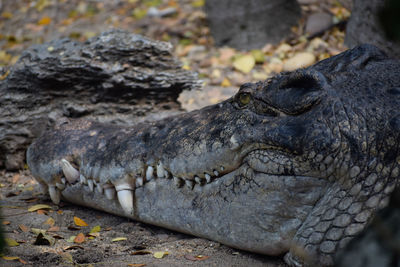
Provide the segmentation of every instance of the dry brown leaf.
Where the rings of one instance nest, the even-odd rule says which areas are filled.
[[[55,232],[60,230],[60,227],[58,226],[53,226],[51,227],[46,231],[51,232]]]
[[[142,267],[147,265],[145,264],[126,264],[129,266],[138,267]]]
[[[46,25],[50,24],[52,19],[50,17],[46,16],[42,17],[38,22],[38,25]]]
[[[130,254],[132,255],[141,255],[152,254],[152,252],[144,250],[137,250],[139,251],[135,251]]]
[[[86,222],[79,218],[75,216],[74,217],[74,223],[78,226],[88,226],[88,224]]]
[[[55,220],[53,218],[49,217],[44,224],[47,224],[51,226],[54,226],[55,222]]]
[[[85,235],[83,233],[79,233],[74,239],[74,243],[78,243],[79,244],[85,242]]]
[[[29,227],[26,226],[22,224],[20,224],[19,227],[23,232],[28,232],[30,230]]]
[[[1,223],[4,225],[8,225],[12,222],[9,221],[6,221],[6,220]]]

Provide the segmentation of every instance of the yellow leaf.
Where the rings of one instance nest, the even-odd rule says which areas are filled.
[[[35,234],[37,235],[41,233],[44,234],[42,235],[46,234],[46,230],[42,229],[35,228],[31,228],[31,231]]]
[[[77,226],[88,226],[88,224],[86,222],[79,218],[75,216],[74,217],[74,221]]]
[[[193,1],[191,5],[194,7],[203,7],[205,3],[205,0],[196,0],[194,1]]]
[[[1,257],[5,260],[19,260],[19,257],[17,256],[3,256]]]
[[[160,259],[169,254],[169,252],[167,251],[162,251],[158,252],[155,252],[153,255],[154,257]]]
[[[14,15],[10,12],[5,11],[5,13],[4,11],[1,15],[2,18],[7,19],[11,19],[13,16]]]
[[[5,240],[8,246],[11,247],[19,246],[19,243],[13,239],[9,238],[5,238]]]
[[[90,231],[91,234],[96,233],[101,231],[101,227],[98,225],[97,225],[93,227]]]
[[[48,218],[44,224],[49,224],[47,225],[53,226],[55,224],[55,220],[54,219],[50,217],[51,218]]]
[[[83,233],[79,233],[74,239],[74,243],[83,243],[85,241],[85,237]]]
[[[255,65],[255,60],[253,56],[251,55],[244,55],[236,58],[233,63],[234,68],[244,73],[248,73],[252,70]]]
[[[47,16],[46,16],[42,18],[38,21],[38,25],[47,25],[51,23],[51,18]]]
[[[111,240],[113,242],[123,241],[128,239],[125,237],[118,237]]]
[[[260,50],[253,50],[252,49],[251,54],[254,58],[256,63],[262,63],[260,64],[264,63],[265,59],[264,53]]]
[[[10,71],[11,70],[7,70],[5,74],[0,76],[0,81],[3,80],[9,75]],[[3,184],[0,184],[0,187],[3,187]]]
[[[51,206],[43,204],[38,204],[33,206],[32,205],[29,209],[28,207],[28,211],[32,212],[35,211],[42,209],[51,209]]]
[[[70,236],[66,241],[72,243],[73,243],[75,238],[77,237],[73,235],[74,236]]]
[[[139,20],[140,19],[144,18],[147,14],[147,10],[145,9],[144,9],[135,8],[133,12],[132,13],[133,17]]]
[[[224,79],[221,84],[222,87],[227,87],[231,86],[231,83],[228,78],[224,78]]]

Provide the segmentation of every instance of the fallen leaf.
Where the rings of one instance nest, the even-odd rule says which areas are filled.
[[[253,56],[251,55],[244,55],[236,58],[233,63],[234,68],[244,73],[248,73],[252,70],[255,65],[255,60]]]
[[[8,221],[3,221],[2,224],[4,225],[8,225],[12,222]]]
[[[74,239],[74,243],[78,243],[79,244],[85,242],[85,235],[83,233],[79,233]]]
[[[132,255],[141,255],[152,254],[152,252],[144,250],[137,250],[139,251],[135,251],[130,254]]]
[[[19,246],[19,243],[13,239],[9,238],[5,238],[5,240],[8,246],[11,247]]]
[[[113,242],[123,241],[128,239],[125,237],[118,237],[111,240]]]
[[[51,23],[51,18],[47,16],[42,17],[38,22],[38,25],[47,25]]]
[[[13,16],[14,15],[10,12],[5,11],[5,13],[4,11],[1,15],[2,18],[7,19],[11,19]]]
[[[209,256],[199,255],[195,256],[189,255],[184,255],[185,259],[193,261],[200,261],[205,260],[209,258]]]
[[[66,228],[69,230],[74,230],[72,231],[81,230],[81,228],[80,227],[76,227],[76,226],[71,225]]]
[[[49,213],[45,210],[39,209],[38,211],[37,209],[37,214],[43,215],[47,215]]]
[[[34,234],[38,234],[37,235],[41,233],[44,234],[46,233],[46,230],[42,229],[35,228],[31,228],[31,230]]]
[[[44,245],[51,246],[55,244],[55,238],[52,237],[48,235],[41,233],[39,233],[35,240],[34,245]]]
[[[95,226],[91,229],[89,233],[91,234],[100,232],[101,231],[101,227],[98,225]]]
[[[205,3],[205,0],[196,0],[194,1],[190,4],[194,7],[203,7]]]
[[[68,246],[62,249],[65,250],[70,250],[80,248],[78,249],[83,249],[85,248],[79,245],[70,245],[72,246]]]
[[[28,232],[29,231],[29,227],[26,226],[22,224],[20,224],[19,227],[23,232]]]
[[[88,226],[88,224],[86,222],[79,218],[75,216],[74,217],[74,223],[78,226]]]
[[[138,267],[142,267],[147,265],[145,264],[126,264],[129,266]]]
[[[28,263],[24,260],[20,258],[18,259],[20,263],[21,262],[22,264],[26,264]]]
[[[154,252],[153,256],[156,258],[160,259],[169,254],[169,252],[167,251],[161,251],[157,252]]]
[[[60,227],[58,226],[53,226],[51,227],[46,231],[51,232],[55,232],[60,230]]]
[[[64,212],[62,210],[58,210],[57,212],[58,214],[62,214]]]
[[[223,87],[227,87],[231,86],[231,83],[228,78],[223,78],[225,79],[221,82],[221,86]]]
[[[28,211],[32,212],[35,211],[42,209],[51,209],[51,206],[43,204],[36,204],[38,205],[34,205],[28,208]]]
[[[74,235],[72,236],[70,236],[66,241],[70,243],[73,243],[75,238],[77,237]]]
[[[3,256],[1,257],[5,260],[10,260],[8,261],[15,260],[19,260],[19,257],[17,256]]]
[[[10,71],[11,70],[7,70],[6,73],[0,76],[0,81],[3,80],[9,75]]]
[[[74,263],[72,255],[68,252],[63,252],[58,254],[62,257],[63,261],[70,262],[70,263]]]
[[[260,64],[264,63],[265,59],[264,53],[260,50],[253,50],[252,49],[251,54],[254,58],[256,63],[262,63]]]
[[[48,218],[44,224],[47,224],[51,226],[54,226],[55,222],[55,220],[54,219],[50,217],[51,218]]]

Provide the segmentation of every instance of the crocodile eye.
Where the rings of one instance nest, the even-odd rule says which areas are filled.
[[[241,93],[239,96],[239,102],[240,106],[244,106],[248,104],[249,103],[251,99],[251,95],[248,93]]]

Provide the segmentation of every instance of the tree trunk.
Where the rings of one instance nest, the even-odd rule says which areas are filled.
[[[385,0],[355,0],[351,16],[346,30],[345,44],[351,48],[357,45],[364,43],[372,44],[380,48],[392,57],[400,58],[400,44],[389,40],[386,37],[378,16],[385,3]]]
[[[200,85],[195,74],[182,69],[178,60],[172,56],[170,43],[154,41],[121,31],[109,31],[82,44],[66,39],[53,41],[46,44],[34,46],[24,52],[19,60],[12,68],[6,79],[0,83],[0,168],[11,170],[23,167],[26,147],[45,130],[70,118],[86,118],[103,122],[129,125],[145,119],[155,119],[178,111],[179,105],[176,100],[182,90],[194,88]]]

